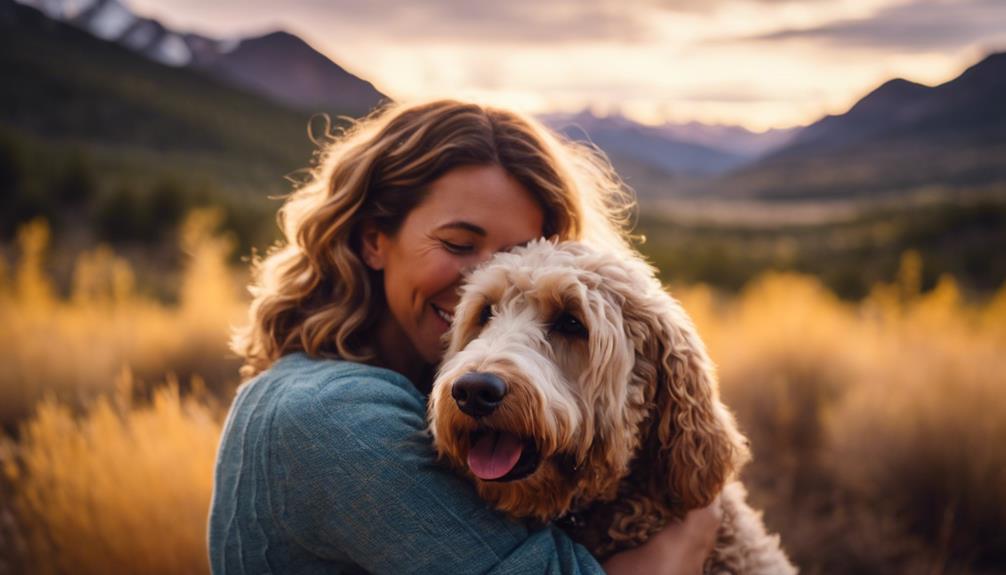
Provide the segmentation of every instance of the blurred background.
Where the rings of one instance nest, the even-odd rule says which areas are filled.
[[[804,573],[1006,573],[1006,162],[1006,3],[996,0],[520,0],[507,3],[306,1],[0,0],[0,573],[206,573],[205,531],[216,442],[237,382],[238,361],[227,349],[228,327],[244,319],[248,258],[276,240],[275,210],[310,165],[328,113],[336,124],[364,114],[382,101],[440,96],[474,99],[530,112],[567,137],[596,143],[638,195],[641,247],[697,322],[719,368],[722,392],[753,444],[755,458],[744,473],[753,501]]]

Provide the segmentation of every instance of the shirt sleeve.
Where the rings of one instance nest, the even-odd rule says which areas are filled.
[[[377,377],[354,377],[352,381],[333,381],[292,391],[276,412],[272,427],[271,484],[275,517],[287,534],[304,548],[325,559],[348,560],[373,573],[535,573],[574,574],[604,573],[589,551],[552,526],[534,530],[500,515],[478,497],[473,486],[437,462],[425,421],[425,406],[418,395]]]

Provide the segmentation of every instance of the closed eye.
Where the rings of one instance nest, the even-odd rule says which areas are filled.
[[[471,253],[474,249],[474,245],[470,244],[459,244],[451,242],[445,240],[441,240],[441,243],[445,249],[449,252],[456,254],[466,254]]]
[[[559,333],[563,335],[579,338],[588,338],[588,333],[587,329],[575,316],[568,312],[563,312],[556,317],[552,324],[550,331]]]

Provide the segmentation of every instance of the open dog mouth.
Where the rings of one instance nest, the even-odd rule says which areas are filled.
[[[478,479],[486,481],[508,482],[525,478],[536,471],[540,462],[540,456],[534,441],[519,436],[510,432],[488,429],[480,429],[471,433],[467,463],[470,470]]]

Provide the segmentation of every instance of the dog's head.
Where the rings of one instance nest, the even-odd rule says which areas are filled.
[[[430,423],[437,451],[474,480],[481,496],[510,515],[550,520],[575,506],[615,498],[620,482],[631,474],[633,484],[670,509],[685,510],[709,504],[747,456],[746,442],[719,398],[713,367],[691,321],[678,302],[667,294],[646,262],[625,254],[601,253],[576,242],[556,243],[540,240],[496,256],[469,276],[456,310],[450,344],[430,397]]]

